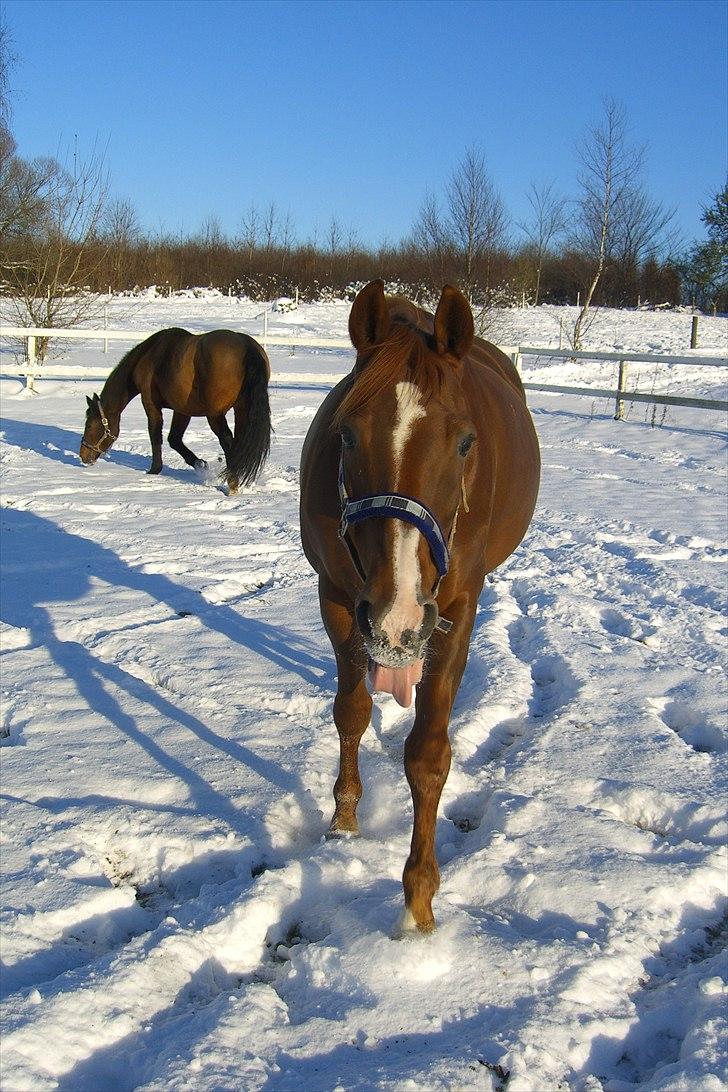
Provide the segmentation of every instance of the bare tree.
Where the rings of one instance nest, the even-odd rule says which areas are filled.
[[[428,261],[432,283],[439,284],[451,279],[457,280],[471,303],[478,297],[481,305],[487,306],[491,279],[491,269],[494,253],[506,246],[508,222],[505,207],[489,176],[483,154],[474,148],[467,150],[460,164],[454,169],[445,187],[444,201],[442,207],[434,195],[427,193],[413,226],[412,242]]]
[[[224,242],[224,236],[219,218],[215,213],[208,213],[201,225],[199,235],[201,245],[208,250],[214,250],[219,248]]]
[[[633,304],[638,301],[641,273],[647,262],[668,259],[677,252],[679,244],[679,232],[671,226],[676,212],[650,197],[638,179],[635,184],[627,187],[616,218],[612,251],[612,266],[613,292],[617,294],[620,303]]]
[[[262,240],[265,251],[269,256],[276,243],[278,234],[278,213],[275,201],[270,201],[263,215],[262,224]]]
[[[138,240],[141,234],[141,229],[136,211],[133,205],[129,200],[117,198],[110,202],[104,214],[102,226],[103,232],[114,246],[129,246]]]
[[[4,9],[0,8],[0,128],[9,129],[11,123],[12,109],[10,86],[10,73],[16,61],[16,57],[13,51],[12,35],[7,21]]]
[[[603,117],[587,134],[578,149],[581,167],[577,179],[580,193],[577,202],[577,214],[573,243],[589,259],[590,271],[581,308],[574,325],[572,343],[575,350],[582,348],[584,331],[593,297],[613,248],[620,216],[628,195],[640,175],[644,153],[642,148],[631,147],[627,141],[625,114],[624,108],[609,97],[604,103]]]
[[[446,283],[447,278],[447,263],[448,247],[447,234],[437,199],[432,193],[427,193],[416,218],[412,233],[414,245],[425,257],[428,264],[430,280],[434,285]]]
[[[490,264],[494,251],[506,244],[508,219],[504,205],[489,176],[483,154],[471,147],[451,176],[446,188],[446,231],[458,257],[461,286],[472,304],[477,288],[487,293],[490,286]]]
[[[253,255],[259,244],[261,227],[260,216],[257,207],[253,201],[250,206],[242,221],[240,243],[247,252],[248,264],[248,270],[251,271],[253,263]]]
[[[74,325],[95,313],[96,301],[85,289],[89,279],[105,258],[106,248],[99,242],[106,205],[108,186],[103,154],[94,149],[86,160],[81,160],[75,153],[71,169],[54,160],[45,161],[42,184],[37,195],[41,210],[38,220],[17,234],[16,246],[23,259],[8,263],[6,278],[12,290],[11,306],[19,323],[45,327]],[[38,343],[38,355],[42,359],[47,348],[47,339]]]
[[[340,223],[336,215],[332,215],[326,230],[326,245],[328,260],[328,274],[330,279],[333,275],[334,263],[341,250],[343,238],[343,231]]]
[[[348,276],[356,255],[361,249],[362,244],[357,230],[351,224],[348,229],[345,247],[345,274]]]
[[[519,223],[519,227],[530,241],[535,267],[534,304],[538,304],[539,299],[542,268],[544,260],[554,243],[564,232],[567,219],[567,202],[565,198],[555,194],[553,181],[539,185],[532,183],[526,196],[532,211],[532,218],[526,223]]]
[[[0,126],[0,244],[2,256],[1,262],[3,269],[25,263],[25,257],[18,241],[35,230],[44,217],[47,210],[48,192],[51,178],[57,166],[53,160],[39,159],[28,162],[17,156],[15,140],[7,128]]]
[[[141,237],[141,229],[135,208],[130,201],[123,199],[115,199],[108,206],[104,214],[101,229],[108,248],[110,264],[110,274],[114,288],[121,288],[125,273],[130,264],[130,257],[132,250]]]
[[[340,222],[336,216],[332,215],[327,228],[326,236],[327,250],[332,259],[339,251],[342,243],[343,233]]]
[[[294,223],[290,209],[286,214],[282,222],[279,233],[278,242],[280,252],[281,264],[280,271],[282,276],[283,274],[295,241],[295,236]]]

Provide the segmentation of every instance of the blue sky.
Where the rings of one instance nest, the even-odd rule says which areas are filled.
[[[725,182],[727,168],[728,92],[727,88],[728,6],[721,0],[472,0],[351,0],[132,2],[128,0],[1,0],[18,61],[12,74],[13,128],[21,155],[57,154],[77,142],[81,155],[97,141],[104,145],[114,194],[132,201],[145,228],[193,231],[212,213],[226,231],[235,232],[252,200],[260,207],[274,200],[281,215],[289,212],[297,239],[323,235],[332,216],[370,245],[406,236],[427,190],[438,193],[469,145],[483,151],[493,180],[515,222],[528,216],[525,194],[531,183],[551,180],[567,196],[575,191],[575,141],[600,114],[606,94],[624,103],[634,142],[647,145],[647,184],[653,196],[678,210],[676,221],[686,241],[703,235],[699,209]]]

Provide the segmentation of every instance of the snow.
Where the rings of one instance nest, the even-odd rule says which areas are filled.
[[[401,757],[412,714],[381,695],[362,746],[361,838],[325,841],[339,746],[330,714],[335,685],[333,658],[318,613],[315,580],[301,552],[297,517],[298,455],[325,384],[272,388],[274,435],[270,460],[256,484],[230,499],[216,487],[216,442],[204,421],[192,421],[189,444],[212,463],[207,474],[190,470],[168,447],[161,477],[146,477],[150,448],[141,405],[131,403],[109,459],[82,469],[77,453],[89,382],[41,381],[32,397],[13,379],[2,379],[2,741],[3,746],[2,1088],[87,1090],[352,1089],[618,1092],[724,1089],[726,1073],[726,568],[726,420],[719,412],[669,408],[661,427],[651,427],[651,406],[635,406],[620,424],[604,400],[530,394],[545,466],[538,508],[526,541],[485,585],[451,728],[454,761],[441,804],[436,841],[442,869],[435,935],[395,938],[402,908],[401,875],[411,832],[411,805]],[[230,326],[261,334],[261,305],[205,293],[109,302],[109,327]],[[589,333],[592,347],[684,352],[691,316],[665,312],[602,312]],[[345,335],[349,304],[332,302],[269,315],[270,333]],[[507,312],[508,343],[558,344],[559,308]],[[352,353],[270,350],[273,371],[323,375],[348,370]],[[659,382],[725,399],[725,372],[665,366]],[[124,348],[86,344],[60,348],[66,360],[113,364]],[[726,320],[703,318],[700,353],[726,353]],[[579,365],[579,383],[613,384],[612,365]],[[576,364],[549,365],[547,382],[573,382]]]

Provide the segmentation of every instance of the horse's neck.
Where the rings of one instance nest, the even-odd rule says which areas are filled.
[[[100,399],[103,407],[109,413],[121,413],[132,399],[140,392],[133,380],[132,372],[134,363],[123,359],[110,374],[101,392]]]

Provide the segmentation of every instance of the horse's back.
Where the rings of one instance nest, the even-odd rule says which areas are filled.
[[[481,338],[476,337],[466,360],[481,368],[485,368],[499,376],[518,392],[521,398],[525,401],[524,389],[519,375],[511,359],[500,349],[495,345]]]
[[[481,502],[487,499],[489,508],[488,529],[486,537],[486,572],[490,572],[504,561],[520,543],[531,521],[537,498],[540,480],[540,451],[537,437],[520,378],[510,359],[494,346],[482,342],[464,363],[463,386],[478,436],[478,474],[476,487],[481,494]]]
[[[260,356],[267,362],[264,352],[253,339],[240,332],[220,329],[200,334],[194,334],[180,328],[171,328],[154,335],[157,341],[150,340],[149,350],[140,360],[135,374],[140,390],[147,389],[160,405],[190,416],[220,416],[228,412],[238,401],[245,381],[246,361],[251,355]]]

